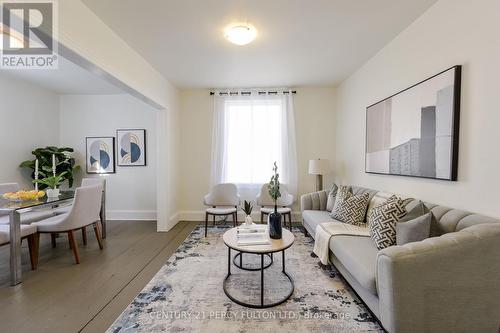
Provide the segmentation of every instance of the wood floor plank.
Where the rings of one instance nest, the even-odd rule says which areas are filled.
[[[27,246],[23,243],[23,284],[15,287],[9,287],[8,247],[0,248],[0,318],[2,324],[2,331],[29,332],[78,332],[85,326],[85,332],[102,332],[104,326],[112,323],[117,315],[123,310],[154,274],[182,242],[194,227],[195,223],[181,222],[167,233],[156,233],[156,222],[109,221],[108,236],[104,243],[104,250],[100,251],[95,237],[88,237],[88,244],[84,246],[80,238],[76,237],[81,259],[80,265],[75,265],[73,256],[65,237],[57,238],[57,249],[52,249],[49,235],[40,240],[40,259],[37,271],[30,271]],[[25,320],[28,313],[30,320]]]

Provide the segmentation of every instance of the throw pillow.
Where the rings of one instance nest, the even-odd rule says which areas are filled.
[[[338,192],[336,200],[332,211],[330,215],[333,218],[342,222],[354,225],[363,225],[365,216],[369,201],[369,193],[365,193],[361,195],[353,195],[349,187],[343,186],[339,186]]]
[[[400,222],[404,222],[412,220],[425,214],[429,211],[423,202],[419,200],[412,200],[412,201],[405,205],[405,207],[408,213],[400,220]]]
[[[432,214],[430,212],[426,214],[405,222],[398,222],[396,225],[396,241],[397,245],[401,245],[406,244],[412,242],[422,241],[430,236],[430,229],[432,218]]]
[[[407,214],[403,200],[396,196],[392,196],[383,204],[373,208],[368,221],[369,225],[369,233],[377,248],[381,250],[385,248],[396,244],[396,225],[399,220]]]
[[[338,186],[336,184],[332,184],[332,185],[327,198],[327,205],[326,210],[330,212],[332,211],[335,203],[338,190]]]

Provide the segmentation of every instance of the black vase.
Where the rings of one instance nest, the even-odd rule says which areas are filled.
[[[281,214],[277,212],[277,208],[275,206],[275,211],[269,214],[268,220],[269,230],[269,235],[271,239],[281,239],[282,237],[282,229],[281,218]]]

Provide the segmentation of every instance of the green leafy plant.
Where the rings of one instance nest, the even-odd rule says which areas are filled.
[[[52,172],[52,155],[54,155],[56,159],[56,175],[60,175],[64,174],[62,182],[67,180],[70,189],[73,185],[75,174],[80,170],[80,166],[76,165],[75,159],[68,155],[75,151],[71,148],[67,147],[60,148],[52,146],[46,146],[48,147],[35,149],[32,153],[36,159],[24,161],[20,165],[21,168],[27,168],[32,170],[31,178],[34,179],[35,162],[37,158],[39,162],[39,179],[45,179],[53,176]],[[44,189],[47,185],[41,183],[40,189]]]
[[[36,183],[44,185],[49,188],[51,189],[55,189],[62,184],[65,179],[64,177],[66,173],[67,172],[64,172],[60,174],[59,175],[47,177],[42,179],[34,180],[33,179],[33,183]]]
[[[268,185],[268,188],[269,194],[273,200],[275,204],[275,211],[277,211],[277,200],[281,197],[280,188],[279,176],[277,164],[278,163],[274,162],[273,171],[274,173]]]
[[[245,200],[244,203],[243,207],[242,209],[247,216],[251,215],[252,209],[253,211],[253,206],[250,204],[252,203]]]

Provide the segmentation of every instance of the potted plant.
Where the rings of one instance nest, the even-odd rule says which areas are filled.
[[[244,203],[244,204],[242,209],[246,216],[245,217],[245,224],[248,225],[252,225],[253,223],[252,216],[251,218],[251,213],[253,209],[253,206],[250,204],[252,203],[245,200]]]
[[[70,188],[73,186],[74,176],[80,170],[80,166],[76,165],[75,159],[69,155],[75,151],[71,148],[67,147],[60,148],[52,146],[48,146],[44,148],[38,148],[33,151],[34,159],[25,161],[20,164],[20,168],[26,168],[31,170],[31,178],[35,180],[36,163],[37,159],[39,165],[38,172],[40,178],[47,178],[56,174],[64,174],[63,181],[67,180]],[[44,189],[48,186],[40,182],[40,189]]]
[[[46,191],[47,197],[52,198],[58,197],[60,195],[60,191],[58,187],[62,184],[65,179],[64,176],[65,176],[65,172],[61,173],[61,174],[44,178],[43,179],[35,180],[32,182],[45,185],[47,187]]]
[[[279,177],[277,164],[275,161],[274,164],[273,171],[274,173],[268,185],[269,196],[270,195],[274,202],[274,211],[268,217],[269,232],[270,238],[275,239],[282,239],[282,234],[281,215],[277,209],[277,200],[281,197]]]

